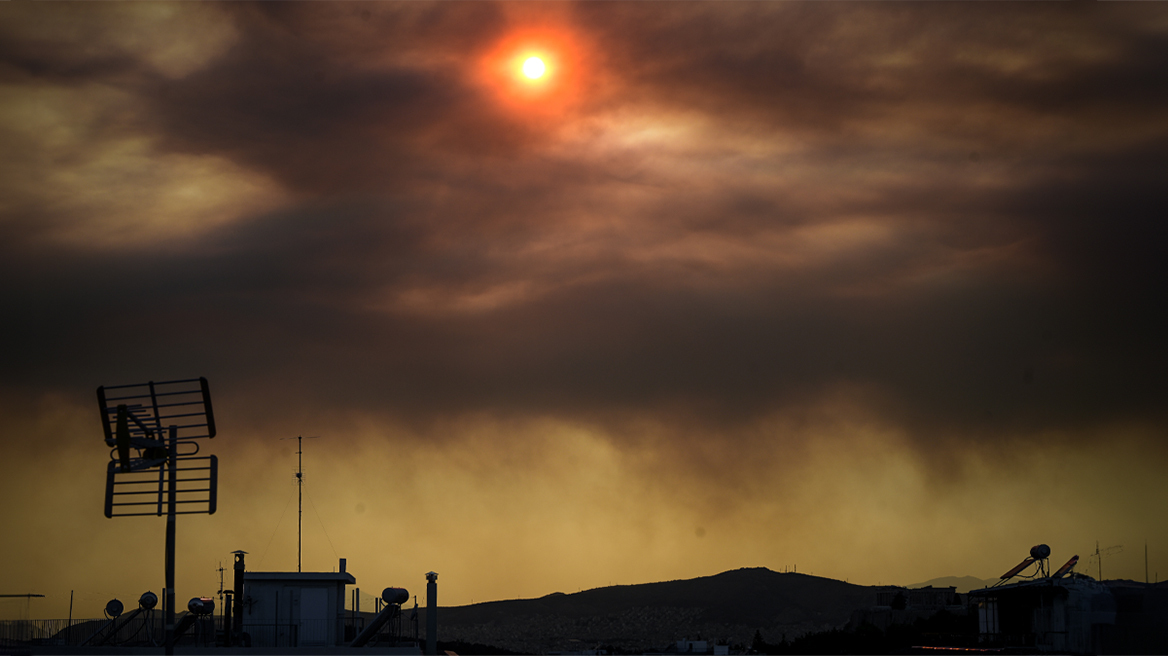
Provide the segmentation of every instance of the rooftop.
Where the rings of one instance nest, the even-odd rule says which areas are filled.
[[[244,575],[245,581],[295,581],[299,582],[318,581],[334,581],[355,584],[355,577],[347,572],[265,572],[245,571]]]

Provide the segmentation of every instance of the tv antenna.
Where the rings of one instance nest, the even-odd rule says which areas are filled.
[[[298,487],[298,574],[301,572],[302,548],[302,518],[303,480],[303,472],[302,468],[303,460],[302,439],[317,439],[321,436],[314,436],[304,437],[299,435],[295,438],[298,443],[298,469],[296,475]],[[282,440],[294,438],[286,437],[280,439]]]
[[[154,515],[161,516],[166,507],[165,587],[163,597],[166,633],[165,654],[173,656],[175,639],[175,527],[177,514],[214,514],[217,506],[217,456],[199,456],[199,440],[216,437],[216,429],[207,379],[193,379],[98,387],[97,394],[106,446],[111,447],[106,480],[105,517]],[[118,396],[107,397],[107,390]]]
[[[1123,545],[1115,545],[1101,550],[1098,541],[1096,543],[1096,550],[1091,556],[1092,560],[1095,560],[1098,568],[1098,580],[1102,582],[1101,564],[1103,556],[1110,556],[1122,552],[1123,548]]]

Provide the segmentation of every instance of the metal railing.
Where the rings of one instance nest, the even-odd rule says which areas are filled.
[[[243,623],[241,631],[251,639],[244,644],[254,647],[295,647],[299,646],[298,624],[269,624]]]
[[[67,620],[0,620],[0,646],[17,646],[43,644],[48,645],[72,645],[79,644],[90,634],[83,634],[86,628],[83,620],[76,620],[72,622]]]
[[[249,636],[251,646],[280,648],[289,647],[318,646],[334,646],[337,637],[335,633],[338,621],[334,619],[317,619],[313,620],[304,620],[288,623],[260,623],[244,622],[240,630]]]
[[[165,635],[164,620],[159,613],[120,621],[105,619],[90,619],[0,620],[0,647],[61,646],[73,647],[88,646],[162,646]],[[337,636],[338,624],[336,619],[301,620],[289,623],[244,623],[240,630],[248,635],[252,647],[275,647],[333,646],[339,637],[345,643],[353,638],[347,634],[359,632],[364,627],[365,619],[357,616],[355,623],[346,617],[342,624],[345,635]],[[221,616],[201,618],[180,637],[178,644],[192,646],[212,646],[222,635],[224,624]]]
[[[162,646],[165,634],[164,620],[159,613],[127,619],[86,619],[0,620],[0,647],[45,646]],[[205,646],[213,645],[216,636],[221,630],[219,617],[198,619],[179,639],[178,644]]]
[[[136,618],[130,622],[120,623],[105,619],[80,619],[14,620],[0,621],[0,646],[44,646],[121,645],[141,645],[150,646],[159,644],[164,631],[161,618]]]

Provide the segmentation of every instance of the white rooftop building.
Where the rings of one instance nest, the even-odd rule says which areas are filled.
[[[340,559],[339,572],[245,572],[242,630],[250,636],[252,647],[283,647],[336,646],[344,644],[345,585],[355,585],[355,578],[346,571],[346,559]]]

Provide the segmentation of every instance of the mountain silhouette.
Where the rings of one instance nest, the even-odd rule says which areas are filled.
[[[956,592],[964,594],[974,589],[984,588],[999,582],[1000,578],[985,579],[981,579],[971,576],[964,576],[960,577],[950,576],[945,577],[940,577],[919,583],[911,584],[904,587],[913,588],[921,588],[930,586],[937,587],[948,587],[952,586],[956,587]]]
[[[497,601],[439,609],[439,639],[485,644],[525,653],[577,650],[604,645],[626,650],[668,645],[686,637],[748,646],[757,630],[770,642],[845,626],[854,610],[875,604],[875,588],[804,574],[775,572],[765,568],[744,568],[706,577],[646,584],[610,586],[571,594],[557,593],[534,599]]]

